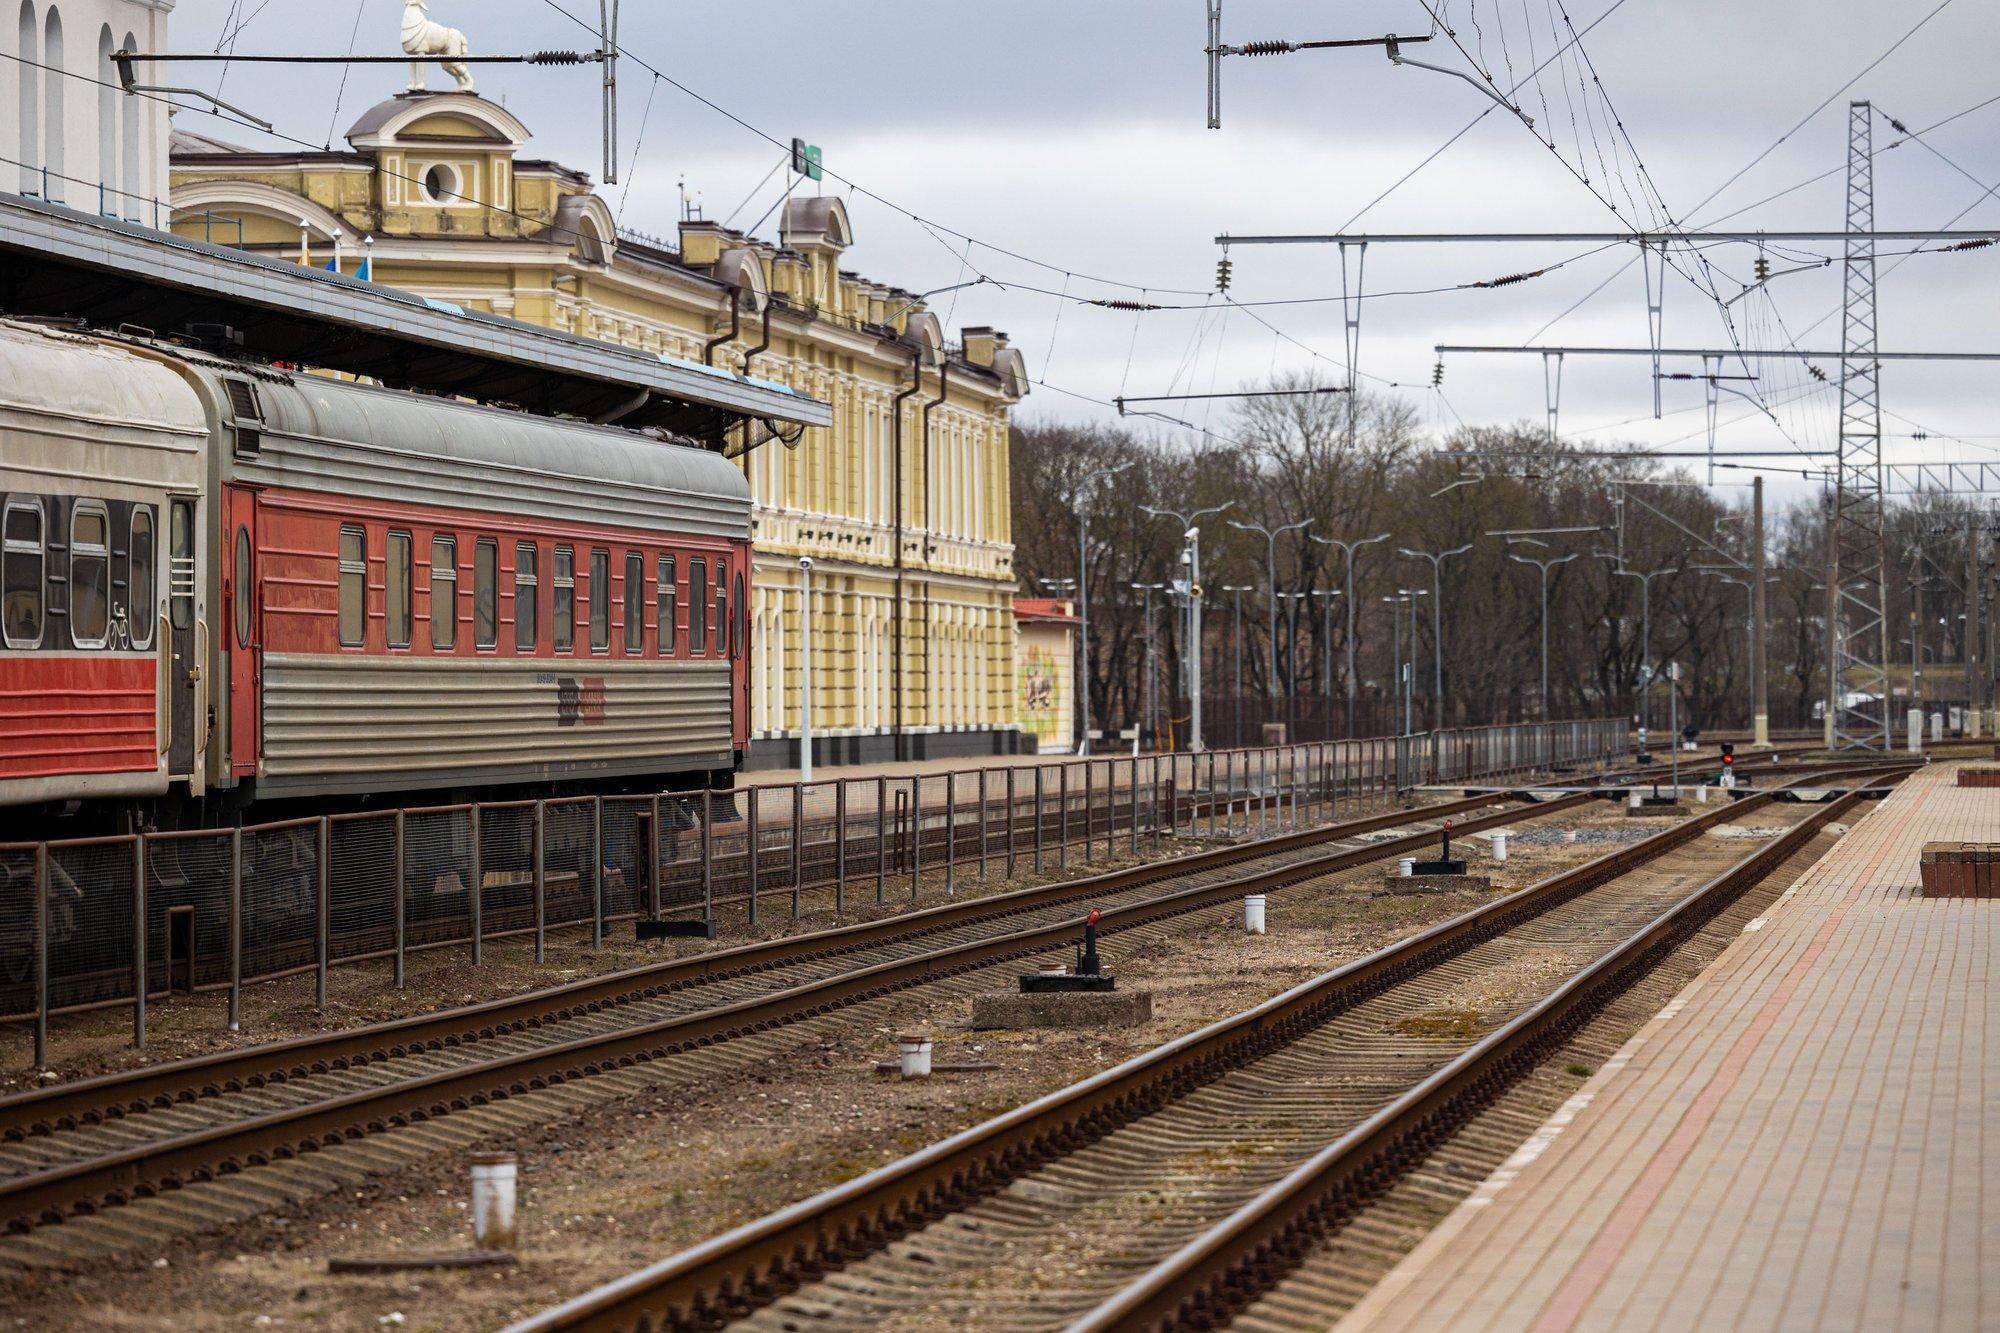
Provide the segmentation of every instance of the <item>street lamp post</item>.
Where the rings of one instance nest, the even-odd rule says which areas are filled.
[[[1322,600],[1322,617],[1323,641],[1319,666],[1324,675],[1324,695],[1329,700],[1333,698],[1332,634],[1333,607],[1331,599],[1342,596],[1342,589],[1322,590],[1315,589],[1312,594]]]
[[[1267,678],[1267,697],[1275,700],[1278,667],[1277,644],[1277,611],[1275,557],[1275,545],[1277,537],[1285,532],[1306,529],[1312,522],[1311,517],[1294,523],[1282,525],[1274,529],[1255,523],[1244,523],[1229,519],[1229,525],[1242,531],[1259,533],[1265,538],[1267,545],[1267,587],[1270,594],[1269,615],[1270,672]]]
[[[1642,730],[1650,727],[1650,695],[1653,674],[1650,653],[1650,585],[1653,578],[1666,574],[1678,572],[1678,566],[1664,566],[1648,571],[1637,571],[1624,568],[1621,557],[1611,552],[1598,552],[1599,558],[1609,558],[1618,562],[1613,571],[1616,576],[1632,577],[1640,580],[1642,589],[1642,626],[1640,715]]]
[[[1150,727],[1154,735],[1154,747],[1158,746],[1156,689],[1156,656],[1152,607],[1152,594],[1171,586],[1164,583],[1130,584],[1131,589],[1142,593],[1144,597],[1142,619],[1145,645],[1143,671],[1144,675],[1140,703],[1141,722],[1135,726],[1132,752],[1135,758],[1139,753],[1142,733]]]
[[[1297,654],[1298,614],[1300,606],[1310,595],[1309,591],[1280,592],[1276,596],[1285,600],[1289,605],[1287,621],[1287,635],[1285,656],[1286,670],[1287,694],[1295,706],[1298,695],[1297,686]]]
[[[1242,593],[1252,590],[1249,585],[1224,585],[1221,590],[1234,594],[1233,603],[1234,698],[1233,721],[1238,733],[1235,744],[1242,745],[1241,722],[1243,698],[1243,652]]]
[[[1141,504],[1140,509],[1149,515],[1172,517],[1182,525],[1188,574],[1187,581],[1186,657],[1192,672],[1189,687],[1191,712],[1190,723],[1190,749],[1197,753],[1204,749],[1201,668],[1202,645],[1200,545],[1199,519],[1227,511],[1235,502],[1229,502],[1184,514],[1168,509]]]
[[[1310,539],[1343,550],[1345,573],[1344,589],[1346,600],[1346,672],[1347,730],[1351,739],[1355,729],[1355,709],[1358,685],[1356,673],[1356,600],[1354,588],[1354,559],[1359,547],[1387,541],[1391,534],[1385,532],[1369,538],[1349,541],[1341,541],[1308,534]]]
[[[1542,560],[1510,552],[1509,559],[1537,567],[1540,573],[1540,645],[1541,649],[1540,694],[1541,721],[1550,721],[1548,618],[1548,598],[1549,574],[1552,569],[1577,558],[1576,552],[1551,560]]]
[[[1392,609],[1394,679],[1396,686],[1395,706],[1402,716],[1402,734],[1407,735],[1411,733],[1413,701],[1413,681],[1406,676],[1406,670],[1413,676],[1415,649],[1415,600],[1428,594],[1428,590],[1416,589],[1399,589],[1395,595],[1381,598],[1383,602],[1390,604]],[[1405,664],[1402,653],[1402,623],[1401,608],[1408,604],[1411,612],[1411,661]]]
[[[1084,671],[1079,690],[1081,732],[1078,753],[1088,756],[1090,740],[1090,661],[1088,576],[1087,557],[1088,505],[1091,493],[1098,482],[1127,470],[1134,464],[1129,461],[1090,473],[1079,488],[1077,504],[1079,535],[1079,572],[1077,578],[1080,644]]]
[[[1458,547],[1434,553],[1408,548],[1398,548],[1400,554],[1407,558],[1429,561],[1433,570],[1434,725],[1434,731],[1441,733],[1444,728],[1444,698],[1442,690],[1442,668],[1441,567],[1444,560],[1472,549],[1473,543],[1469,542]],[[1412,658],[1414,658],[1414,617],[1412,623]]]

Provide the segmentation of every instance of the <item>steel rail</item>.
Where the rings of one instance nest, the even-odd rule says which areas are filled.
[[[0,1180],[0,1225],[18,1229],[59,1221],[73,1212],[114,1206],[195,1180],[316,1150],[355,1138],[808,1018],[929,981],[1068,945],[1082,928],[1081,916],[857,969],[761,996],[568,1040],[208,1127]],[[1424,831],[1103,910],[1099,930],[1115,932],[1205,908],[1250,893],[1265,892],[1433,845],[1437,831]],[[1468,819],[1459,828],[1468,833],[1560,811],[1597,798],[1589,790]],[[1378,815],[1343,827],[1405,823],[1444,810],[1443,806]],[[1304,833],[1240,847],[1259,857],[1310,836]],[[1077,896],[1101,891],[1113,875],[1063,886]],[[1191,858],[1146,868],[1185,875]],[[1483,796],[1446,806],[1491,807],[1495,798]]]
[[[1532,919],[1701,836],[1707,829],[1775,800],[1790,787],[1823,787],[1845,775],[1901,769],[1881,764],[1811,773],[1701,815],[1398,941],[1239,1013],[1010,1111],[862,1176],[726,1233],[513,1326],[509,1333],[547,1333],[558,1329],[627,1330],[706,1326],[733,1311],[763,1303],[803,1273],[817,1272],[874,1249],[930,1218],[999,1187],[1032,1166],[1093,1140],[1322,1025],[1330,1016]]]
[[[1298,1262],[1319,1236],[1355,1215],[1393,1179],[1431,1154],[1449,1135],[1518,1078],[1543,1060],[1611,996],[1634,981],[1866,796],[1856,789],[1831,802],[1706,882],[1538,1001],[1382,1108],[1068,1328],[1069,1333],[1214,1327],[1272,1284],[1276,1274]]]
[[[1119,892],[1419,820],[1449,817],[1507,800],[1505,795],[1489,793],[1412,809],[1393,810],[1325,826],[1100,874],[908,912],[874,921],[723,948],[698,955],[625,969],[552,987],[456,1008],[117,1072],[0,1097],[0,1138],[12,1140],[212,1095],[515,1032],[678,990],[1081,899]]]

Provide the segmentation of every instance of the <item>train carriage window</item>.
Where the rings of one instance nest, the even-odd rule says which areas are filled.
[[[127,560],[128,632],[131,646],[136,649],[150,648],[153,644],[158,618],[156,599],[156,556],[153,511],[149,506],[135,505],[131,512]]]
[[[735,614],[732,624],[732,643],[731,656],[737,658],[745,657],[745,646],[747,634],[747,617],[744,574],[739,570],[734,576]]]
[[[553,620],[552,629],[555,650],[562,652],[573,651],[575,623],[574,549],[559,545],[554,551],[553,582]]]
[[[497,578],[497,542],[492,538],[478,538],[475,549],[475,585],[474,600],[475,622],[475,647],[479,649],[494,649],[498,641]]]
[[[46,552],[42,535],[42,502],[38,500],[8,500],[5,517],[0,519],[0,629],[9,648],[40,648],[42,644],[42,589],[46,584]]]
[[[14,500],[7,503],[0,524],[0,632],[7,647],[19,649],[39,648],[43,637],[45,573],[44,511],[40,500]]]
[[[688,645],[690,653],[700,655],[707,651],[708,586],[706,561],[694,558],[690,563]]]
[[[391,530],[387,537],[385,576],[385,613],[387,646],[394,648],[408,648],[412,641],[412,538],[408,532]]]
[[[194,500],[176,499],[171,502],[169,567],[169,585],[171,623],[175,629],[186,630],[192,626],[195,576]]]
[[[600,547],[590,552],[589,583],[588,587],[590,647],[593,652],[608,652],[610,643],[609,620],[610,597],[609,578],[609,553]]]
[[[433,649],[449,651],[455,647],[457,595],[456,542],[453,536],[434,535],[432,540],[430,584],[431,641]]]
[[[249,647],[252,624],[252,548],[247,526],[239,525],[234,542],[234,577],[232,591],[234,629],[238,647]]]
[[[69,565],[69,619],[71,639],[75,648],[103,647],[108,640],[110,603],[110,559],[108,510],[101,501],[78,500],[71,513]]]
[[[530,542],[517,543],[514,577],[514,613],[516,650],[522,652],[533,652],[538,645],[537,608],[538,586],[538,546]]]
[[[678,634],[677,625],[677,563],[675,555],[663,555],[657,559],[657,572],[658,578],[656,595],[659,627],[657,645],[660,654],[669,655],[676,651]]]
[[[338,603],[339,641],[342,646],[351,647],[362,646],[365,642],[366,606],[366,533],[361,526],[343,525],[340,530],[338,570]]]
[[[729,601],[727,587],[727,569],[718,561],[715,589],[715,651],[718,656],[726,657],[729,652]]]
[[[631,655],[642,654],[644,647],[645,617],[644,580],[643,576],[644,558],[640,552],[627,552],[625,560],[624,613],[624,650]]]

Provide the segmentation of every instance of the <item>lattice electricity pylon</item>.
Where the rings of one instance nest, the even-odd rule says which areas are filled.
[[[1839,452],[1831,523],[1829,584],[1838,594],[1828,628],[1828,716],[1833,749],[1889,749],[1890,741],[1887,626],[1884,598],[1884,498],[1882,473],[1875,248],[1871,237],[1850,238],[1845,249]],[[1850,102],[1846,218],[1849,234],[1873,230],[1872,109],[1867,101]],[[1871,696],[1880,702],[1876,717],[1847,701]]]

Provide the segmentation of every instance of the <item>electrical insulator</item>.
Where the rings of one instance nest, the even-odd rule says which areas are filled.
[[[1230,287],[1233,265],[1230,259],[1225,257],[1218,260],[1215,285],[1217,293],[1227,293]]]
[[[1827,374],[1821,367],[1809,364],[1808,368],[1809,372],[1815,380],[1822,382],[1827,382]]]
[[[1767,281],[1771,275],[1770,261],[1767,257],[1760,255],[1754,260],[1754,272],[1755,280],[1760,283]]]
[[[1435,389],[1441,387],[1444,376],[1444,363],[1440,358],[1434,365],[1431,382],[1431,387]]]
[[[1239,49],[1239,54],[1246,56],[1260,56],[1276,54],[1291,53],[1296,49],[1292,42],[1281,40],[1249,42]]]

